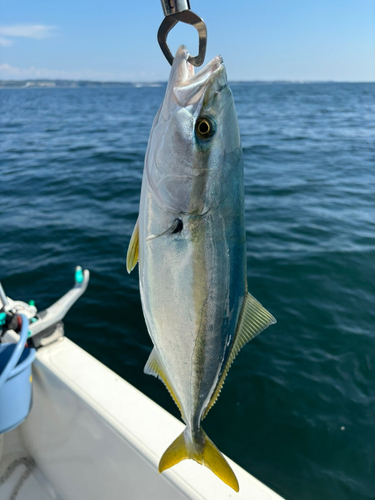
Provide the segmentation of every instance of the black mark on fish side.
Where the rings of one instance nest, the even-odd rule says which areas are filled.
[[[181,232],[183,228],[183,222],[180,218],[176,218],[178,219],[175,219],[174,223],[171,228],[171,234],[176,234]]]

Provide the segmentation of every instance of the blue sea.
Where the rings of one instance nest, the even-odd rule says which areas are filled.
[[[232,87],[238,114],[244,150],[248,280],[250,291],[279,321],[247,345],[234,362],[219,399],[204,423],[205,430],[221,451],[288,500],[369,500],[375,498],[375,84],[323,83],[306,84],[278,83],[233,83]],[[137,216],[144,156],[152,122],[165,93],[165,85],[149,87],[0,89],[0,279],[10,298],[35,301],[41,311],[72,287],[75,265],[90,269],[91,278],[88,290],[67,315],[65,322],[66,335],[177,417],[179,412],[161,382],[142,373],[151,348],[140,304],[137,270],[128,276],[125,265],[127,247]]]

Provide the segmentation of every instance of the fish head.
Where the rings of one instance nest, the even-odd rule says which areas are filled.
[[[203,215],[220,203],[226,171],[231,167],[225,160],[228,156],[241,149],[239,130],[232,94],[227,84],[226,72],[221,56],[216,57],[204,68],[194,75],[194,68],[188,61],[189,54],[185,46],[181,46],[178,50],[172,66],[170,77],[163,103],[155,119],[149,145],[148,157],[153,161],[146,161],[147,173],[150,185],[159,205],[175,214]]]

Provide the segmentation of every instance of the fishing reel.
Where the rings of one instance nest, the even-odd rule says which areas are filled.
[[[82,268],[78,266],[75,271],[75,283],[73,288],[47,309],[38,312],[33,300],[28,303],[21,301],[15,301],[7,297],[0,282],[0,343],[14,342],[14,333],[20,333],[22,326],[21,314],[25,315],[29,322],[28,341],[28,345],[37,349],[51,344],[57,341],[64,336],[64,325],[62,321],[66,314],[72,306],[85,291],[88,284],[90,275],[88,270],[82,271]]]

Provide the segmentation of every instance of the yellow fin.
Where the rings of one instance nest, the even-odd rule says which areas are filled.
[[[127,267],[127,272],[129,273],[133,270],[136,265],[138,261],[139,247],[139,219],[137,219],[129,245],[127,255],[126,265]]]
[[[162,472],[186,459],[192,459],[202,465],[206,466],[226,484],[237,492],[239,491],[239,486],[238,481],[233,471],[224,457],[213,443],[201,428],[196,442],[187,442],[185,431],[170,445],[164,453],[159,463],[159,472]]]
[[[158,469],[160,473],[172,467],[182,461],[189,458],[188,450],[187,450],[184,437],[184,432],[177,437],[167,449],[162,456],[159,463]]]
[[[233,471],[224,457],[210,439],[205,435],[206,440],[203,455],[203,464],[207,467],[213,472],[225,483],[237,492],[239,491],[239,486],[238,481]]]
[[[236,333],[235,339],[224,369],[208,406],[203,416],[203,419],[215,403],[219,395],[228,372],[236,356],[243,346],[270,325],[276,323],[276,319],[250,294],[246,293]]]
[[[181,405],[175,393],[160,360],[154,347],[151,353],[147,362],[144,368],[144,373],[149,374],[147,375],[152,375],[158,378],[163,382],[179,409],[183,418],[183,414]]]

